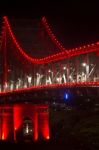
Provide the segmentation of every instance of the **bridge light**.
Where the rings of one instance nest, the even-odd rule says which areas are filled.
[[[30,85],[32,81],[32,76],[27,76],[28,82]]]
[[[99,42],[95,43],[98,45],[99,45]]]
[[[1,84],[0,85],[0,93],[2,91]]]
[[[66,70],[66,67],[64,65],[63,70]]]
[[[50,73],[51,71],[49,68],[48,72]]]
[[[87,64],[86,63],[82,63],[82,65],[84,68]]]
[[[60,79],[60,78],[56,78],[56,79],[59,83]]]
[[[72,79],[72,76],[70,74],[69,79]]]
[[[11,72],[10,68],[9,70],[8,68],[8,72]]]
[[[6,91],[8,87],[8,83],[6,81],[4,84],[4,91]]]

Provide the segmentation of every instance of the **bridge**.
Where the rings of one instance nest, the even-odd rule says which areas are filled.
[[[55,101],[62,102],[65,94],[65,99],[68,99],[68,94],[72,92],[72,99],[77,100],[77,98],[85,97],[90,98],[95,97],[99,97],[99,89],[98,91],[99,83],[99,42],[94,43],[80,47],[68,50],[61,44],[57,38],[53,33],[45,17],[43,17],[38,23],[36,20],[32,23],[30,20],[29,23],[35,27],[31,29],[26,27],[24,21],[17,27],[17,23],[13,22],[11,25],[6,15],[3,19],[0,41],[0,105],[1,103],[0,112],[1,119],[0,130],[1,128],[0,137],[1,140],[8,139],[8,134],[13,133],[12,139],[16,140],[16,133],[19,129],[20,125],[22,125],[23,120],[22,115],[28,117],[32,118],[31,121],[36,120],[33,123],[34,134],[32,139],[37,140],[39,136],[39,131],[40,129],[41,134],[45,139],[49,139],[48,113],[48,103]],[[13,114],[14,114],[14,122],[14,130],[10,131],[7,127],[12,118]],[[42,121],[42,117],[44,121],[38,130],[38,125],[37,120]],[[29,36],[32,30],[33,38],[29,43],[28,34]],[[24,35],[20,34],[21,38],[18,34],[21,33],[22,28],[26,28],[26,31],[23,30],[23,34]],[[31,108],[31,112],[27,113],[27,109]],[[6,115],[10,116],[10,119],[7,120]],[[26,126],[26,134],[28,134],[28,130]],[[40,116],[38,120],[36,115]],[[20,122],[16,121],[20,118]],[[28,118],[26,122],[30,121]],[[32,106],[29,106],[31,102]],[[17,112],[20,111],[19,115]]]
[[[55,36],[52,32],[49,26],[45,17],[42,18],[41,23],[39,26],[38,30],[34,33],[33,33],[36,39],[36,40],[33,41],[39,41],[38,43],[34,42],[32,45],[36,48],[32,50],[32,57],[27,51],[21,47],[19,43],[12,30],[11,26],[7,17],[4,17],[3,20],[2,35],[1,33],[0,51],[1,55],[0,56],[0,62],[1,68],[0,77],[1,75],[0,82],[0,95],[8,93],[19,92],[30,90],[43,89],[47,88],[68,87],[78,87],[82,86],[86,87],[91,86],[95,86],[95,87],[99,85],[98,61],[99,49],[99,42],[81,47],[75,48],[76,49],[66,50],[59,42]],[[38,56],[43,58],[37,58],[35,54],[37,49],[40,49],[40,55]],[[45,42],[41,46],[40,43],[44,42],[44,35],[45,37]],[[35,35],[39,33],[41,35]],[[35,56],[33,58],[33,52]],[[47,49],[45,49],[41,48],[43,47]]]

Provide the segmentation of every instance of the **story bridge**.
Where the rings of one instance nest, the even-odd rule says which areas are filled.
[[[93,100],[97,100],[99,96],[99,58],[99,42],[94,43],[73,49],[68,50],[59,42],[57,38],[53,33],[45,17],[43,17],[38,23],[36,19],[34,22],[29,21],[29,25],[33,23],[34,28],[28,28],[24,21],[20,23],[20,22],[17,23],[13,21],[13,25],[11,26],[8,18],[4,15],[2,26],[0,44],[0,140],[6,140],[13,139],[14,141],[18,140],[17,134],[20,133],[19,139],[21,136],[24,138],[32,136],[33,140],[37,140],[41,137],[44,139],[50,139],[49,128],[49,116],[48,107],[50,103],[57,102],[61,103],[68,99],[72,99],[71,103],[78,100],[84,100],[87,102],[89,102],[91,98]],[[28,35],[31,35],[31,31],[34,37],[29,40]],[[26,31],[21,29],[26,27]],[[22,35],[21,30],[23,33]]]

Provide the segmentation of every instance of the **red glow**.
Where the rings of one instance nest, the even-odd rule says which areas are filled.
[[[40,120],[39,125],[40,123],[39,128],[40,132],[44,139],[48,140],[50,138],[49,133],[49,116],[48,112],[43,112],[39,114]]]
[[[38,129],[40,126],[42,134],[45,139],[49,139],[49,123],[48,112],[40,115],[42,122],[42,124],[38,124],[38,113],[39,109],[43,109],[47,108],[47,106],[37,105],[23,104],[19,104],[21,105],[14,105],[14,131],[15,129],[14,136],[15,141],[16,139],[16,133],[23,123],[23,119],[24,117],[28,117],[32,119],[33,125],[33,139],[34,141],[38,140],[39,136],[38,133]]]
[[[7,117],[3,116],[3,120],[2,129],[2,140],[6,140],[8,136],[8,132],[9,130],[7,124],[8,126],[7,122],[8,122],[7,118],[8,119]]]
[[[19,128],[21,127],[22,123],[22,107],[20,105],[16,105],[13,107],[13,111],[14,121],[13,119],[14,123],[14,141],[18,140],[16,138],[16,134]]]
[[[40,135],[39,133],[38,135],[38,130],[39,130],[44,140],[45,139],[49,139],[49,119],[48,106],[46,105],[38,105],[22,104],[15,104],[13,107],[13,112],[9,113],[9,110],[8,112],[6,111],[1,114],[0,113],[2,120],[0,126],[1,124],[1,140],[8,140],[10,135],[12,135],[14,139],[14,141],[17,141],[17,137],[16,136],[17,130],[18,132],[21,126],[21,130],[22,129],[23,121],[25,117],[27,118],[28,116],[31,120],[32,118],[33,126],[33,141],[39,140],[38,139]],[[0,109],[7,109],[5,110],[9,109],[12,110],[12,107],[6,107],[8,106],[3,107],[3,105]],[[14,124],[14,133],[13,130],[13,122]],[[39,125],[38,122],[38,118],[39,120]],[[23,132],[23,131],[24,130],[20,131]],[[13,119],[14,117],[14,121]]]
[[[6,140],[9,139],[11,133],[12,135],[13,133],[13,115],[12,117],[13,114],[8,111],[13,109],[11,108],[13,107],[9,107],[5,106],[6,107],[2,107],[2,112],[3,110],[3,109],[7,111],[3,112],[2,113],[2,117],[1,115],[2,119],[2,140]]]
[[[33,119],[34,121],[34,133],[33,140],[36,141],[38,140],[38,114],[35,110]]]
[[[99,46],[98,42],[94,44],[91,44],[89,47],[89,45],[81,47],[76,48],[71,50],[66,50],[62,52],[46,57],[45,57],[41,59],[37,59],[33,58],[25,53],[24,51],[18,43],[12,31],[7,17],[5,15],[4,19],[5,23],[11,38],[13,41],[17,49],[21,55],[23,55],[24,58],[30,62],[34,64],[43,64],[55,61],[65,59],[63,58],[68,58],[79,55],[93,52],[98,52],[99,50]]]

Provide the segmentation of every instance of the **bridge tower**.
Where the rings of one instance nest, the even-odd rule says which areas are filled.
[[[50,138],[49,131],[49,108],[47,104],[39,104],[33,103],[28,102],[28,100],[24,102],[17,102],[17,101],[13,103],[13,99],[11,98],[12,99],[10,103],[7,102],[8,99],[4,96],[4,98],[2,102],[0,104],[0,140],[15,141],[15,142],[20,141],[26,141],[30,140],[32,141],[43,140],[47,140]],[[8,31],[8,27],[9,27],[6,21],[7,21],[5,17],[4,21],[2,35],[1,50],[0,48],[2,55],[1,63],[3,66],[1,72],[2,72],[3,76],[2,80],[0,84],[2,84],[1,93],[7,93],[10,85],[9,82],[9,70],[10,72],[13,71],[11,67],[12,67],[9,61],[10,58],[9,53],[11,53],[10,49],[8,47],[9,43],[8,39],[10,33],[11,35],[11,30],[9,34]],[[12,62],[12,66],[13,64],[15,62]]]

